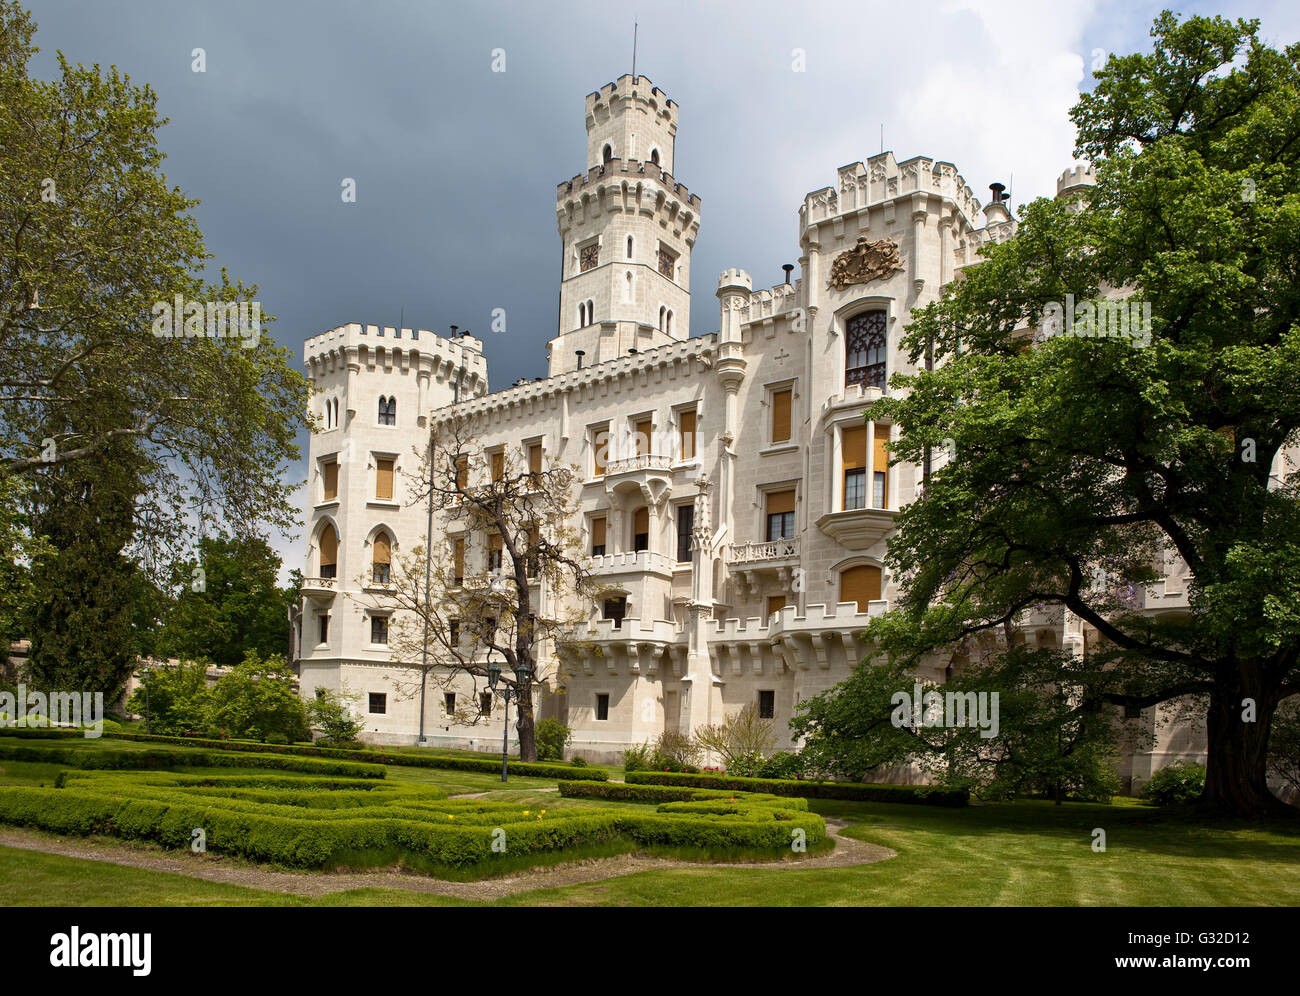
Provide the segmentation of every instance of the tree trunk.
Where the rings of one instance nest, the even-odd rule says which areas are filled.
[[[516,724],[520,748],[520,760],[524,762],[532,762],[537,760],[532,694],[532,682],[518,686],[518,716]]]
[[[1266,768],[1269,734],[1278,699],[1275,690],[1264,689],[1258,666],[1253,662],[1241,662],[1214,684],[1207,719],[1208,743],[1206,785],[1200,804],[1205,808],[1229,816],[1256,819],[1295,811],[1274,796],[1267,785]],[[1255,700],[1254,722],[1245,721],[1243,699]]]

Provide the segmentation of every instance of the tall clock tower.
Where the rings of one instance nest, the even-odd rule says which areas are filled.
[[[700,201],[673,177],[678,106],[644,76],[625,75],[586,97],[587,170],[557,188],[557,227],[562,240],[562,278],[557,336],[548,343],[549,373],[553,375],[686,338],[689,334],[690,254],[698,234]]]

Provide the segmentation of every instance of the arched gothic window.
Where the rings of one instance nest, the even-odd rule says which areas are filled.
[[[379,425],[396,426],[396,401],[395,397],[387,397],[381,396],[379,399]]]
[[[609,163],[613,158],[613,153],[612,148],[609,144],[605,144],[603,151],[603,163]]]
[[[651,162],[656,165],[660,165],[660,157],[659,152],[657,148],[651,150]]]
[[[868,311],[849,318],[846,329],[846,366],[845,385],[859,384],[882,389],[886,386],[886,316],[884,311]]]

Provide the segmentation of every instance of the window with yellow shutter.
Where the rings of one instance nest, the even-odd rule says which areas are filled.
[[[385,459],[381,458],[376,461],[376,498],[382,500],[392,500],[394,493],[394,473],[395,461],[391,459]]]
[[[490,571],[498,571],[502,569],[503,561],[503,541],[499,533],[495,533],[488,536],[487,568]]]
[[[633,551],[641,551],[648,550],[649,527],[648,520],[648,510],[645,506],[635,510],[633,517]]]
[[[771,542],[782,539],[794,538],[795,532],[795,490],[768,493],[766,497],[766,541]]]
[[[679,451],[681,460],[691,460],[695,458],[696,450],[697,414],[695,410],[687,410],[679,413]]]
[[[641,419],[636,422],[634,431],[635,439],[636,455],[641,458],[650,454],[653,429],[652,421],[648,419]]]
[[[455,485],[458,490],[464,491],[468,486],[468,455],[458,455],[454,458],[455,474]]]
[[[372,564],[373,568],[373,581],[378,584],[388,584],[391,579],[391,540],[387,532],[380,532],[375,537],[373,544]]]
[[[540,477],[542,470],[542,447],[540,443],[535,443],[528,446],[528,464],[529,472],[532,478],[532,483],[536,486],[539,482]]]
[[[770,619],[772,614],[777,612],[786,606],[787,602],[786,596],[782,595],[767,597],[767,614]]]
[[[877,423],[874,426],[873,465],[873,508],[887,508],[889,463],[888,444],[890,440],[890,425]]]
[[[319,534],[319,561],[321,578],[335,578],[337,574],[338,535],[331,524],[325,522]]]
[[[792,389],[787,388],[773,392],[771,396],[772,409],[771,443],[788,442],[791,438],[791,417]]]
[[[592,435],[593,469],[593,477],[604,477],[608,453],[609,439],[608,426],[593,430]]]
[[[591,529],[592,543],[591,556],[600,556],[606,553],[606,518],[602,516],[592,519]]]
[[[499,482],[504,478],[504,450],[499,450],[491,453],[491,467],[492,481]]]
[[[332,461],[323,465],[323,500],[328,501],[338,500],[338,476],[339,466],[337,462]]]
[[[855,426],[842,430],[841,451],[843,470],[843,508],[847,510],[864,508],[866,496],[867,432],[866,426]]]
[[[859,565],[844,570],[840,576],[840,602],[856,603],[859,612],[867,612],[869,601],[878,601],[881,597],[881,573],[880,568],[868,565]]]
[[[453,583],[455,587],[459,587],[463,584],[465,557],[465,540],[462,538],[456,538],[453,543]]]

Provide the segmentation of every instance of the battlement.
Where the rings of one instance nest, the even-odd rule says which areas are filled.
[[[444,420],[472,415],[483,415],[533,401],[537,401],[592,385],[633,377],[648,370],[694,359],[706,365],[711,363],[716,343],[716,333],[669,343],[634,355],[623,355],[610,360],[480,396],[434,412],[435,419]]]
[[[806,235],[809,229],[839,217],[886,204],[900,198],[920,193],[929,194],[951,202],[973,228],[978,222],[982,206],[973,191],[952,163],[919,156],[898,163],[891,151],[871,157],[865,163],[855,162],[839,168],[837,185],[825,187],[807,194],[799,211],[801,237]]]
[[[606,163],[596,166],[557,185],[557,202],[561,202],[590,184],[594,186],[604,177],[610,181],[634,179],[639,181],[646,179],[655,181],[698,212],[701,202],[698,195],[693,194],[682,184],[675,181],[671,173],[654,163],[623,159],[613,159]]]
[[[438,377],[450,376],[461,370],[463,389],[473,394],[484,395],[488,384],[487,361],[482,352],[482,341],[469,335],[452,338],[440,336],[426,330],[350,323],[308,338],[304,341],[303,358],[309,379],[315,380],[331,371],[339,371],[354,364],[360,365],[364,356],[366,366],[378,365],[433,372]]]
[[[718,280],[718,292],[720,293],[732,288],[752,291],[752,280],[749,274],[741,268],[729,268],[721,273]]]
[[[1060,196],[1071,190],[1087,186],[1093,186],[1097,183],[1094,169],[1091,164],[1072,167],[1062,172],[1056,183],[1057,196]]]
[[[798,280],[793,285],[781,284],[768,288],[762,288],[751,293],[749,297],[750,320],[762,317],[771,317],[796,308],[800,299],[799,290],[802,281]]]
[[[630,74],[624,74],[615,81],[606,84],[598,90],[588,94],[586,98],[586,111],[590,117],[598,106],[611,104],[615,99],[643,99],[663,106],[665,114],[675,116],[679,106],[658,88],[643,74],[638,74],[635,78]]]
[[[450,339],[422,329],[355,323],[350,323],[304,339],[304,359],[309,360],[320,354],[335,351],[348,346],[365,345],[375,348],[404,349],[420,353],[443,354],[456,350],[474,354],[482,361],[483,340],[467,334]]]

